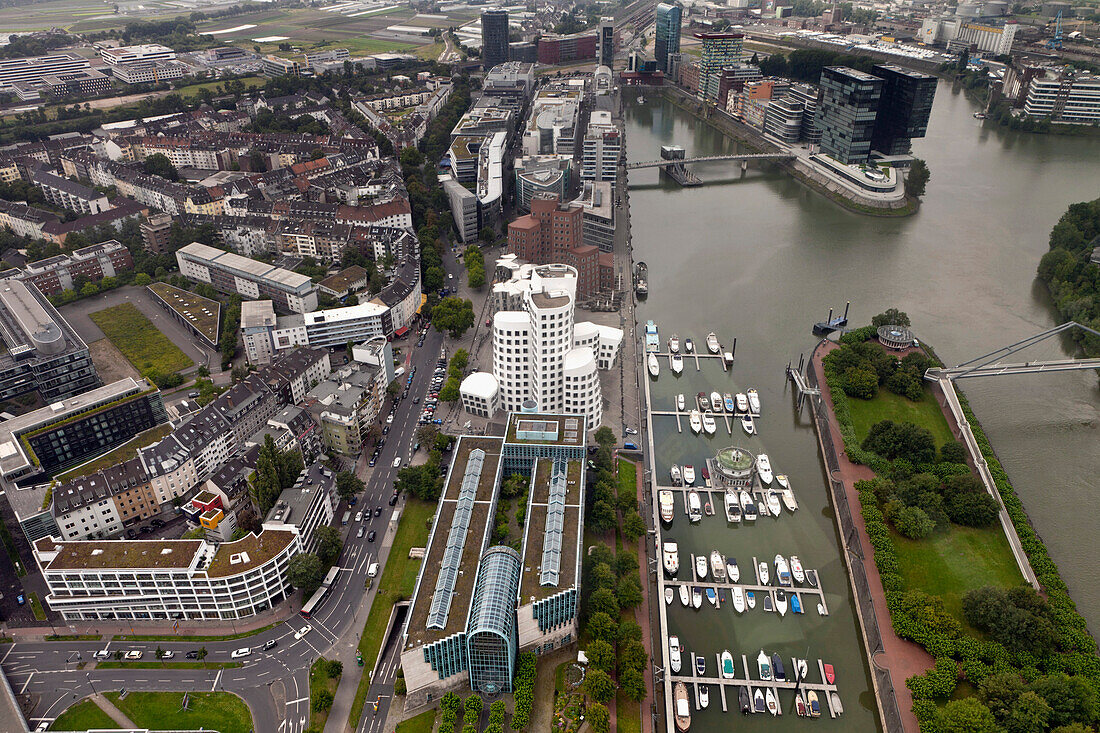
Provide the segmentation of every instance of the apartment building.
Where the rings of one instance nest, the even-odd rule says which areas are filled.
[[[371,427],[378,419],[388,384],[386,369],[364,363],[353,362],[337,369],[328,378],[311,389],[306,399],[305,408],[320,427],[320,433],[327,449],[344,455],[358,457],[363,447],[363,443]]]
[[[608,181],[614,184],[617,180],[618,167],[623,148],[621,132],[612,121],[611,112],[603,110],[596,110],[591,113],[589,123],[582,144],[581,181]]]
[[[103,61],[109,66],[150,62],[176,60],[176,54],[171,48],[158,44],[143,44],[139,45],[116,47],[105,47],[100,50],[100,55]]]
[[[319,543],[317,528],[332,525],[339,499],[335,485],[335,473],[319,461],[305,467],[292,487],[282,491],[263,522],[264,530],[290,530],[297,534],[304,552],[315,553]]]
[[[64,290],[75,290],[75,278],[82,277],[95,283],[106,277],[113,277],[134,267],[129,249],[116,240],[108,241],[75,250],[70,255],[58,255],[26,264],[25,270],[11,270],[0,272],[0,280],[11,277],[32,283],[46,296],[60,295]]]
[[[564,263],[574,268],[578,277],[575,291],[583,297],[590,296],[600,290],[599,249],[584,243],[584,207],[574,203],[562,204],[555,194],[537,194],[530,201],[531,214],[520,217],[508,225],[508,251],[524,261],[536,264]]]
[[[62,177],[40,168],[31,173],[30,181],[35,187],[40,189],[47,200],[56,206],[85,215],[96,214],[110,209],[107,196],[86,186]]]
[[[258,365],[270,364],[275,352],[272,337],[272,333],[276,326],[276,317],[272,301],[268,300],[242,301],[240,325],[245,348],[246,357],[249,364]]]
[[[238,294],[249,299],[269,298],[278,310],[291,313],[307,313],[317,309],[317,288],[311,281],[309,277],[205,245],[196,241],[178,250],[176,254],[181,273],[190,280],[208,283],[221,292]]]

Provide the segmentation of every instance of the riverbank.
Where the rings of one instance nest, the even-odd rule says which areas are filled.
[[[857,193],[851,188],[842,184],[801,158],[777,164],[793,178],[822,196],[851,212],[869,216],[896,218],[914,215],[919,208],[919,199],[906,195],[888,200],[877,199]],[[667,85],[658,88],[663,97],[679,108],[711,126],[735,140],[751,153],[773,153],[784,152],[779,146],[768,140],[755,129],[736,120],[712,106],[703,104],[678,86]]]

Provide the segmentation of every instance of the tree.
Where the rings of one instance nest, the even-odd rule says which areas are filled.
[[[1048,728],[1048,723],[1054,711],[1045,700],[1033,691],[1026,691],[1018,699],[1003,720],[1004,726],[1008,733],[1044,733]]]
[[[896,325],[908,328],[911,324],[910,319],[906,313],[895,308],[890,308],[885,311],[873,317],[871,325],[877,328],[886,325]]]
[[[1017,672],[1002,672],[989,675],[980,682],[978,688],[978,696],[999,719],[1006,717],[1019,698],[1028,688]]]
[[[966,463],[967,454],[966,449],[960,441],[950,441],[943,444],[940,448],[940,460],[944,462],[957,463],[961,464]]]
[[[287,570],[287,579],[294,587],[302,590],[304,598],[310,596],[320,585],[323,578],[321,560],[315,555],[311,553],[302,553],[291,558]]]
[[[460,390],[461,382],[456,378],[452,376],[447,381],[441,389],[439,393],[439,399],[444,402],[454,403],[458,401],[461,395]]]
[[[414,147],[406,147],[400,152],[399,160],[402,166],[409,166],[418,168],[424,163],[424,157],[422,153]]]
[[[203,663],[205,669],[205,663],[204,661],[208,653],[208,652],[205,646],[203,646],[197,651],[196,656],[199,661]]]
[[[597,639],[590,642],[585,650],[590,667],[603,670],[609,674],[615,669],[615,651],[611,644],[603,640]]]
[[[587,630],[590,636],[594,639],[598,639],[610,642],[614,641],[616,636],[616,626],[611,616],[606,611],[598,611],[591,614],[588,620],[587,626]]]
[[[595,502],[591,513],[587,520],[587,524],[594,530],[598,532],[606,532],[615,528],[616,524],[616,519],[614,509],[611,503],[607,501],[600,500]]]
[[[629,646],[629,642],[640,641],[642,637],[642,631],[640,626],[632,619],[628,618],[621,621],[618,629],[616,633],[617,644]],[[591,625],[591,618],[589,622]]]
[[[460,338],[474,323],[474,313],[471,301],[462,299],[455,296],[448,296],[440,301],[432,310],[432,324],[438,331],[447,332],[454,338]]]
[[[646,698],[646,692],[644,675],[642,671],[635,669],[628,669],[619,676],[619,686],[629,699],[639,702]]]
[[[604,705],[599,703],[589,703],[586,708],[586,714],[588,722],[595,733],[609,733],[610,727],[609,709]]]
[[[311,695],[311,709],[315,712],[321,712],[330,708],[333,702],[333,694],[328,690],[323,688],[314,691]]]
[[[155,153],[145,158],[143,165],[144,172],[151,175],[155,175],[171,181],[177,181],[179,177],[178,171],[165,154]]]
[[[1097,706],[1096,691],[1090,683],[1081,677],[1072,677],[1062,673],[1038,678],[1032,684],[1032,690],[1046,701],[1051,708],[1050,723],[1053,727],[1080,723],[1090,726],[1097,720]]]
[[[339,532],[335,528],[325,525],[317,528],[316,535],[318,542],[317,555],[323,564],[332,564],[338,557],[342,549],[342,538]]]
[[[336,477],[336,486],[337,492],[341,500],[348,501],[365,489],[365,485],[363,481],[356,476],[356,474],[350,471],[340,471]]]
[[[265,515],[275,503],[281,490],[292,487],[304,467],[301,454],[296,450],[280,451],[276,448],[273,438],[268,434],[260,448],[256,468],[251,478],[252,484],[252,497],[261,514]]]
[[[642,600],[642,590],[638,578],[636,574],[630,574],[621,578],[617,586],[617,590],[616,594],[621,608],[633,608],[641,604]]]
[[[620,612],[620,604],[614,593],[610,590],[605,588],[600,588],[593,592],[589,599],[589,609],[591,613],[604,612],[613,618],[618,616]]]
[[[483,226],[479,232],[479,239],[486,244],[492,244],[496,239],[496,232],[491,226]]]
[[[965,526],[976,527],[990,527],[998,521],[1000,508],[996,500],[984,491],[980,493],[959,493],[945,501],[945,511],[952,522]]]
[[[143,287],[152,284],[152,278],[147,274],[143,272],[139,272],[135,277],[133,282],[135,286]]]
[[[938,729],[955,733],[996,733],[999,729],[996,719],[988,708],[975,698],[970,697],[948,702],[938,714]]]
[[[868,400],[872,399],[876,395],[878,386],[878,377],[874,372],[864,368],[849,368],[843,373],[841,385],[843,390],[848,396]]]
[[[893,521],[895,527],[900,534],[911,539],[920,539],[929,535],[935,528],[936,524],[925,511],[918,507],[912,506],[904,506],[897,514]]]
[[[583,685],[585,692],[593,699],[601,703],[605,703],[611,699],[615,693],[615,685],[611,678],[607,673],[600,669],[589,669],[586,673]]]
[[[602,426],[596,430],[593,437],[597,444],[602,447],[612,448],[616,445],[617,441],[613,431],[607,426]]]
[[[340,660],[332,659],[326,661],[326,673],[330,679],[337,679],[342,675],[343,669],[343,665]]]

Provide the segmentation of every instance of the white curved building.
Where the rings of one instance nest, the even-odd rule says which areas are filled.
[[[597,370],[610,368],[614,364],[623,336],[622,330],[588,323],[573,323],[578,274],[575,268],[560,264],[538,266],[519,263],[509,258],[497,264],[512,273],[509,280],[494,285],[492,301],[497,309],[493,323],[493,374],[475,373],[465,379],[460,390],[464,407],[472,414],[490,418],[497,409],[512,412],[521,412],[525,401],[533,401],[538,412],[585,416],[588,429],[600,427],[603,398]]]

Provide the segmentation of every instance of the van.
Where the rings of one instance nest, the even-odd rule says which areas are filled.
[[[405,367],[399,367],[394,371],[395,378],[398,378],[404,375],[405,371]]]
[[[639,450],[638,446],[634,443],[629,441],[624,443],[624,449],[630,451],[635,451]]]
[[[341,524],[346,526],[349,522],[351,517],[351,512],[350,511],[346,511],[342,518]]]
[[[399,456],[394,459],[392,466],[395,469],[400,467],[401,461],[401,457]]]
[[[369,565],[368,570],[368,578],[376,578],[378,571],[378,563],[374,562]]]

